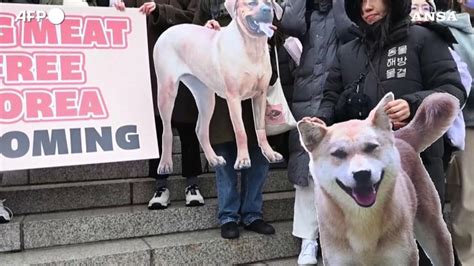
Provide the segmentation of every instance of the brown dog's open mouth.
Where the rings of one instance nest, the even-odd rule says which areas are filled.
[[[350,195],[359,206],[367,208],[372,206],[375,203],[378,189],[383,179],[384,175],[384,171],[382,171],[380,180],[376,183],[370,186],[357,186],[353,188],[345,186],[340,180],[336,179],[336,183],[349,195]]]

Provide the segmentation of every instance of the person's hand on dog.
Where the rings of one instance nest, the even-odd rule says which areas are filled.
[[[209,22],[208,20],[204,26],[210,29],[213,29],[219,31],[221,28],[219,22],[215,20],[209,20]]]
[[[385,113],[388,115],[390,119],[394,126],[394,129],[398,129],[406,125],[408,123],[404,122],[410,117],[410,110],[409,105],[407,101],[403,99],[398,99],[387,103],[384,108]]]
[[[322,120],[316,117],[305,117],[301,119],[301,122],[305,122],[321,124],[321,125],[326,126],[325,122]]]
[[[139,9],[140,12],[144,14],[149,15],[156,9],[156,3],[154,2],[145,2]]]

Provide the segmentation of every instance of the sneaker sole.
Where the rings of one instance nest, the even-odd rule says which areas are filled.
[[[148,206],[148,209],[151,210],[160,210],[165,209],[167,208],[169,204],[168,205],[164,205],[157,203],[155,203],[150,206]]]
[[[206,204],[204,202],[200,202],[196,200],[194,200],[188,203],[186,203],[186,206],[189,207],[202,206]]]

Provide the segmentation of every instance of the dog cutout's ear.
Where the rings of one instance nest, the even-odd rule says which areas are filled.
[[[318,145],[327,133],[327,127],[323,121],[316,118],[305,118],[298,122],[297,126],[300,138],[300,141],[304,149],[308,152],[312,152]]]
[[[373,125],[384,130],[391,130],[392,126],[390,119],[386,113],[385,114],[384,108],[387,103],[394,100],[394,96],[392,92],[389,92],[382,98],[378,104],[370,113],[367,119],[367,120],[371,121]]]
[[[272,0],[272,3],[274,11],[275,16],[277,20],[281,20],[283,13],[284,12],[281,6],[274,0]]]
[[[237,0],[225,0],[225,1],[224,5],[227,11],[233,20],[234,18],[235,20],[236,12],[236,8]]]

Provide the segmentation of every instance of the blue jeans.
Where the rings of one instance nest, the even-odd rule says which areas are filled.
[[[237,171],[233,168],[237,155],[236,142],[230,142],[222,144],[214,145],[213,147],[217,155],[223,156],[226,161],[226,166],[216,167],[216,182],[218,197],[218,218],[221,225],[230,222],[239,222],[239,219],[244,225],[248,225],[258,219],[262,219],[262,212],[263,198],[262,189],[269,170],[269,164],[258,146],[249,146],[249,151],[251,162],[251,168],[247,169],[241,170],[241,188],[239,194],[237,179]]]

